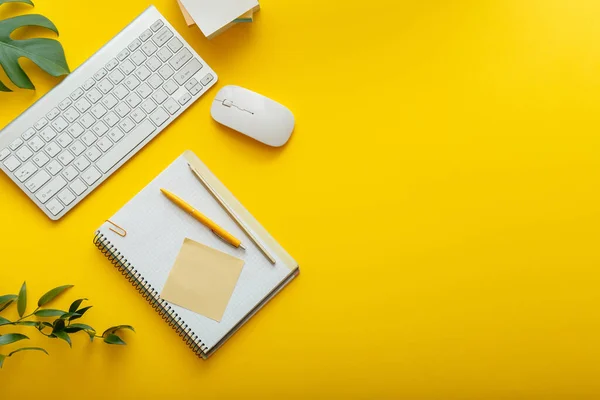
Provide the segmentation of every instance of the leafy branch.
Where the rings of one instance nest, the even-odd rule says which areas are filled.
[[[136,332],[131,325],[119,325],[108,328],[100,336],[93,327],[86,324],[73,322],[83,316],[92,306],[81,307],[82,303],[89,300],[85,298],[74,300],[67,311],[44,307],[73,286],[67,285],[57,287],[47,292],[38,300],[36,309],[32,313],[25,315],[27,304],[27,289],[25,281],[17,295],[11,294],[0,296],[0,313],[16,302],[19,319],[12,321],[0,316],[0,326],[23,326],[34,327],[43,335],[49,338],[62,340],[68,343],[72,348],[71,334],[82,332],[86,333],[92,342],[96,337],[102,339],[105,343],[115,345],[126,345],[125,341],[116,333],[121,330],[126,329]],[[7,333],[0,336],[0,346],[8,345],[23,340],[29,340],[28,336],[18,333]],[[40,351],[48,354],[45,349],[38,347],[23,347],[6,354],[0,354],[0,369],[5,359],[21,351]],[[56,318],[52,322],[36,320],[27,320],[32,317],[41,318]]]

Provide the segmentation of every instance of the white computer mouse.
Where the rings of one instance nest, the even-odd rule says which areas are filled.
[[[295,121],[293,114],[288,108],[262,95],[238,86],[229,85],[222,88],[216,95],[211,108],[211,115],[217,122],[270,146],[278,147],[284,145],[289,139],[294,129]]]

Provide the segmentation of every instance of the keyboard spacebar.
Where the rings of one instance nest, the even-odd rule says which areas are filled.
[[[145,120],[132,131],[120,142],[102,157],[95,165],[105,174],[115,165],[125,157],[144,140],[157,129],[149,120]]]

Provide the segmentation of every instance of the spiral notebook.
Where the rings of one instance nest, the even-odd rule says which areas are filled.
[[[268,233],[236,199],[227,189],[190,150],[182,155],[97,230],[94,240],[95,245],[123,274],[196,354],[206,359],[215,351],[285,286],[299,274],[298,264]],[[242,259],[244,265],[222,318],[219,322],[169,302],[159,296],[162,291],[183,243],[186,238]],[[205,227],[173,205],[160,192],[160,187],[168,187],[185,199],[193,199],[195,204],[202,204],[197,208],[229,232],[243,241],[247,249],[243,253],[225,243]],[[275,259],[274,265],[267,259],[201,183],[197,179],[190,170],[188,163],[195,167],[215,191],[220,195]]]

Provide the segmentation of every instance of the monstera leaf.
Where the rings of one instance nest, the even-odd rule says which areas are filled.
[[[61,76],[70,73],[69,68],[66,62],[64,51],[61,44],[54,39],[36,38],[21,40],[13,40],[10,36],[18,28],[33,26],[49,29],[58,34],[57,28],[50,20],[43,16],[35,14],[29,14],[6,19],[0,21],[0,64],[11,81],[20,88],[35,89],[34,85],[18,63],[19,58],[24,57],[28,58],[49,74],[53,76]],[[24,3],[34,5],[28,0],[0,0],[0,5],[7,3]],[[0,91],[11,91],[5,84],[0,81]]]

